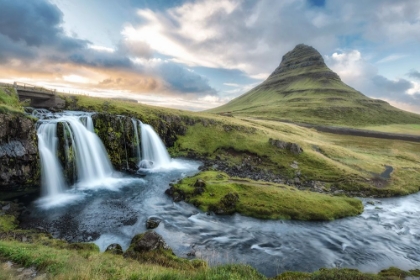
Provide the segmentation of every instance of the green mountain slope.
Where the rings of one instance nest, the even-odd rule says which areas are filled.
[[[342,82],[339,76],[327,67],[320,53],[312,47],[300,44],[283,56],[281,64],[265,81],[250,91],[226,104],[208,111],[212,113],[229,113],[239,116],[247,116],[308,123],[342,125],[347,126],[363,126],[367,125],[420,123],[420,115],[407,112],[393,107],[384,101],[369,98]]]

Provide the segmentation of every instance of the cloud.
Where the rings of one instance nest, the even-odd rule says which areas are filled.
[[[0,0],[0,33],[14,42],[21,42],[30,47],[54,46],[62,51],[68,51],[85,47],[89,41],[72,38],[65,36],[63,30],[60,25],[62,21],[63,16],[60,10],[55,6],[46,1],[38,0],[31,1],[19,0],[12,1],[4,0]]]
[[[185,94],[194,93],[198,93],[201,95],[216,95],[216,91],[208,85],[208,81],[199,75],[190,70],[184,68],[172,63],[164,63],[157,66],[157,71],[160,77],[161,77],[169,84],[171,88],[181,93],[187,93]]]
[[[314,45],[331,46],[336,42],[333,34],[323,31],[318,33],[318,28],[312,24],[312,15],[307,16],[305,12],[307,8],[305,1],[248,1],[223,0],[219,1],[203,1],[187,2],[181,6],[175,7],[165,11],[154,11],[143,8],[137,12],[143,23],[137,26],[127,25],[123,31],[126,40],[143,40],[155,51],[172,58],[176,62],[183,63],[191,67],[198,66],[229,69],[237,69],[243,71],[249,75],[267,76],[280,62],[281,56],[299,43],[303,42]]]
[[[378,70],[375,66],[364,59],[362,53],[357,50],[349,50],[334,53],[330,56],[326,56],[326,62],[332,70],[338,73],[343,81],[366,95],[370,97],[384,99],[403,108],[411,110],[414,108],[420,108],[420,84],[401,78],[393,80],[378,74]]]
[[[5,64],[0,66],[3,78],[8,79],[15,79],[19,76],[26,76],[30,80],[35,77],[42,77],[46,83],[71,85],[81,90],[105,90],[112,89],[135,93],[150,93],[161,92],[165,95],[194,95],[198,96],[217,95],[216,91],[208,85],[208,80],[184,67],[173,62],[167,63],[153,61],[153,52],[148,43],[141,40],[121,40],[115,49],[107,48],[95,45],[86,40],[83,40],[66,35],[62,27],[63,23],[63,14],[56,6],[45,0],[26,1],[22,0],[11,1],[5,0],[0,0],[0,61]]]
[[[395,61],[405,57],[407,57],[407,55],[401,54],[393,54],[391,55],[390,55],[377,61],[378,64],[383,63],[385,63]]]
[[[407,75],[412,78],[419,79],[420,79],[420,72],[414,69],[412,69]]]

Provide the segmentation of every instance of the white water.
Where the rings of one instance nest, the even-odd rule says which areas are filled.
[[[142,156],[142,160],[149,161],[153,162],[153,168],[164,168],[170,166],[171,162],[171,159],[167,151],[165,146],[160,138],[156,133],[151,126],[146,124],[140,123],[141,129],[141,140]]]
[[[43,196],[55,196],[64,191],[65,187],[64,179],[62,173],[62,169],[59,163],[56,155],[57,151],[57,146],[58,138],[56,137],[57,123],[53,121],[54,122],[45,122],[40,125],[37,131],[38,141],[38,146],[40,154],[41,160],[42,191]]]
[[[93,133],[94,132],[94,128],[92,118],[89,116],[86,121],[87,123],[86,122],[86,127],[89,131]]]
[[[99,137],[82,124],[79,118],[75,116],[64,116],[56,120],[58,121],[67,122],[72,129],[74,140],[74,147],[76,154],[76,162],[78,177],[78,184],[82,186],[90,185],[102,180],[112,175],[113,169],[108,157],[105,149]],[[88,115],[87,124],[91,121],[91,117]]]
[[[63,123],[64,127],[68,130],[75,154],[75,161],[77,172],[77,182],[74,187],[81,188],[94,188],[99,185],[107,185],[113,180],[109,180],[113,172],[113,168],[107,155],[107,153],[100,139],[94,132],[92,119],[90,115],[73,115],[56,115],[56,119],[42,120],[41,119],[37,134],[39,139],[39,149],[41,158],[42,174],[42,193],[44,197],[56,198],[67,189],[63,176],[62,168],[57,157],[57,123]],[[68,141],[66,137],[66,147],[68,150]],[[82,118],[84,119],[86,126],[82,123]]]

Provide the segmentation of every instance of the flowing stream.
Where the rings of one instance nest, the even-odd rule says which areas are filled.
[[[36,201],[29,206],[29,214],[23,218],[23,226],[28,227],[41,227],[51,232],[53,236],[73,242],[95,242],[103,252],[109,244],[118,243],[127,249],[133,236],[146,230],[145,224],[148,217],[159,217],[162,221],[156,231],[161,235],[178,256],[185,257],[191,252],[212,264],[231,263],[248,263],[269,277],[288,270],[299,271],[314,271],[322,267],[348,267],[367,272],[377,272],[382,269],[394,266],[407,270],[420,267],[420,224],[418,220],[420,213],[420,194],[397,198],[364,200],[365,210],[362,215],[328,222],[269,221],[259,220],[238,215],[228,216],[207,215],[196,208],[183,202],[175,203],[163,193],[170,183],[180,179],[197,173],[200,162],[182,159],[172,159],[168,158],[156,165],[166,164],[166,169],[159,168],[148,170],[143,178],[112,175],[112,168],[106,163],[101,172],[82,170],[87,181],[87,173],[97,177],[105,176],[108,180],[101,180],[91,188],[67,187],[46,193],[47,197],[55,192],[63,192],[71,198],[54,204],[39,203],[42,199]],[[92,143],[95,135],[84,126],[76,116],[65,116],[56,119],[43,121],[38,130],[42,162],[47,161],[50,167],[54,151],[54,124],[59,121],[65,121],[72,128],[75,145]],[[154,140],[143,140],[144,130],[152,128],[142,125],[141,130],[142,143],[147,143],[150,149],[156,149]],[[153,151],[147,160],[158,160],[161,152]],[[44,183],[60,187],[60,178],[54,178],[56,181]],[[142,156],[147,155],[148,151],[142,147]],[[86,135],[77,140],[79,132]],[[97,160],[92,155],[91,162]],[[42,148],[50,152],[41,152]]]

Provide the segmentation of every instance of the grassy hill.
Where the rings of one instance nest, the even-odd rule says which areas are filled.
[[[342,82],[339,76],[328,68],[319,52],[312,47],[300,44],[284,56],[280,65],[265,81],[250,91],[226,104],[208,111],[212,113],[228,113],[238,116],[245,116],[276,120],[285,120],[298,122],[350,126],[358,126],[420,123],[420,115],[407,112],[393,107],[384,101],[369,98]]]

